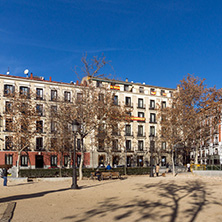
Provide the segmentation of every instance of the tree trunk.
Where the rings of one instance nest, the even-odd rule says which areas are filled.
[[[173,172],[173,176],[175,176],[175,171],[174,158],[174,153],[172,149],[172,162]]]
[[[63,152],[61,152],[60,158],[60,162],[59,173],[59,177],[62,177],[62,170],[63,156]]]
[[[83,178],[83,172],[82,171],[84,159],[84,151],[83,142],[83,138],[81,138],[81,158],[79,168],[79,180],[82,180]]]
[[[196,146],[195,151],[195,164],[198,164],[198,148]]]
[[[16,176],[18,179],[19,175],[19,165],[21,153],[19,150],[16,164]]]
[[[27,157],[28,157],[29,169],[31,169],[31,160],[30,160],[28,151],[26,151]]]

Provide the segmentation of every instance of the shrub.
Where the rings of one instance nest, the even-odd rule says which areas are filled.
[[[38,178],[51,177],[58,177],[59,175],[59,170],[58,168],[56,169],[21,169],[19,173],[21,178],[22,177]],[[127,171],[127,175],[142,175],[149,174],[150,172],[150,168],[148,167],[140,167],[130,168],[128,166]],[[71,169],[61,169],[62,177],[72,177],[73,170]],[[95,171],[95,169],[89,168],[84,168],[83,171],[83,177],[90,177],[91,173]],[[119,172],[120,172],[120,175],[124,175],[124,167],[120,167],[122,168],[113,168],[112,171]],[[104,169],[99,169],[101,172],[106,170]],[[79,173],[78,169],[77,168],[77,177]]]

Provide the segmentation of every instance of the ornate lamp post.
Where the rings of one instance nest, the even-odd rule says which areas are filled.
[[[79,129],[80,124],[76,121],[78,120],[74,120],[72,124],[72,130],[74,134],[74,143],[73,158],[73,169],[72,182],[71,189],[78,189],[77,181],[76,168],[76,136]]]
[[[153,172],[153,156],[154,142],[154,136],[152,133],[150,136],[150,149],[151,153],[150,162],[151,166],[150,177],[154,177]]]

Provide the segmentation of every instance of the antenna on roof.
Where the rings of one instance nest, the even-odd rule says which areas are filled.
[[[29,70],[27,68],[26,70],[25,68],[24,73],[26,76],[27,78],[28,76]]]
[[[10,74],[9,69],[9,68],[8,66],[8,71],[6,73],[8,76]]]

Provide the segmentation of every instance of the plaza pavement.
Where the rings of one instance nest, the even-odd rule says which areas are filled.
[[[207,222],[211,221],[218,222],[222,222],[222,178],[207,178],[193,175],[190,173],[179,174],[175,177],[168,173],[165,177],[151,178],[147,175],[141,176],[129,176],[121,180],[117,179],[113,180],[95,181],[87,179],[79,182],[80,190],[70,190],[71,183],[70,179],[62,181],[49,181],[29,182],[20,183],[10,182],[7,187],[1,187],[0,192],[0,221],[4,210],[8,203],[16,203],[12,220],[12,222],[36,222],[65,221],[69,222],[100,221],[120,221],[135,222],[146,221],[193,222]]]

